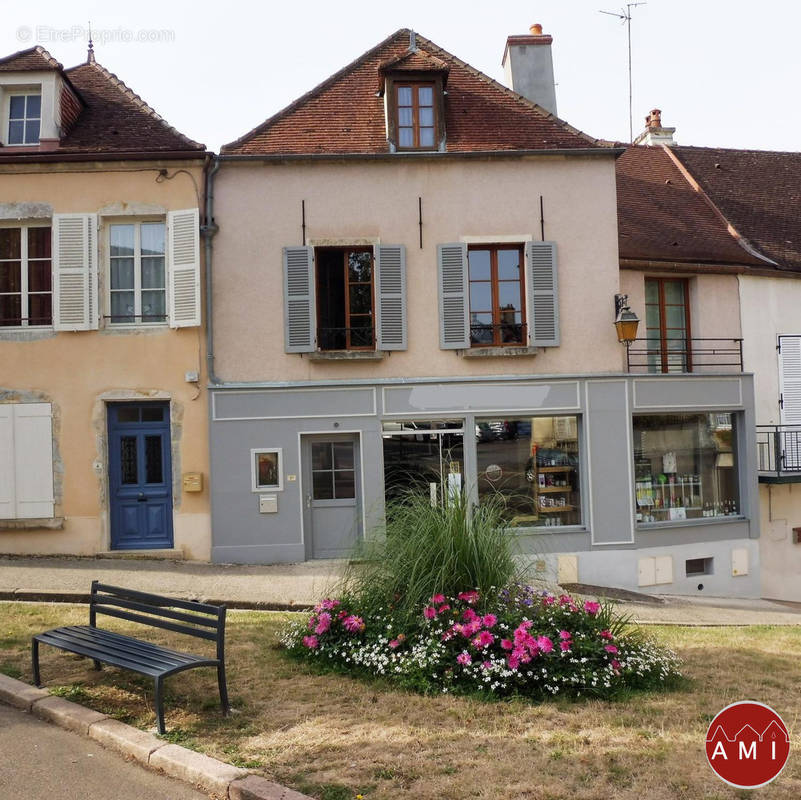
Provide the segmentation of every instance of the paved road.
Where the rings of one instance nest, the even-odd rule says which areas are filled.
[[[209,796],[173,779],[150,771],[135,763],[127,762],[115,753],[105,750],[93,741],[62,729],[0,703],[0,797],[30,800],[169,800],[208,800]]]

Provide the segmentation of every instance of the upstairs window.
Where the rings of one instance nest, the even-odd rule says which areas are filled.
[[[165,253],[165,224],[161,222],[138,222],[109,225],[110,257],[110,323],[115,324],[162,323],[167,321]]]
[[[470,347],[522,345],[527,343],[523,272],[524,257],[522,245],[483,245],[468,248],[470,331]]]
[[[375,350],[373,248],[318,248],[315,253],[316,271],[316,292],[318,300],[317,318],[318,322],[317,339],[319,350]]]
[[[645,283],[646,309],[646,329],[649,373],[692,372],[689,302],[689,282],[685,279],[661,278],[646,278]]]
[[[12,326],[17,327],[44,326],[52,325],[52,286],[51,227],[21,227],[0,228],[0,327]]]
[[[434,83],[395,83],[397,145],[399,149],[434,149],[436,145],[436,134],[435,88]]]
[[[40,136],[41,118],[41,95],[37,93],[29,93],[27,94],[12,94],[9,98],[9,115],[7,144],[12,145],[38,145]]]

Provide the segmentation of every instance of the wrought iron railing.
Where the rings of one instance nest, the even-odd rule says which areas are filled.
[[[665,373],[670,372],[685,373],[718,370],[743,372],[743,339],[668,337],[663,339],[649,338],[635,339],[627,347],[627,368],[629,372],[640,372]]]
[[[757,425],[757,445],[758,469],[760,473],[769,473],[776,476],[787,475],[796,475],[801,476],[801,425]]]

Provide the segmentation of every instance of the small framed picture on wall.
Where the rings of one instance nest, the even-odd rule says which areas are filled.
[[[282,462],[282,448],[253,448],[251,453],[252,492],[281,491],[283,487]]]

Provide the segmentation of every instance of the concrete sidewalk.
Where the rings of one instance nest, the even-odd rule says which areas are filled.
[[[331,591],[341,577],[344,561],[313,561],[304,563],[261,566],[257,565],[216,565],[198,562],[171,561],[135,558],[79,557],[0,557],[0,600],[82,601],[89,595],[91,580],[172,596],[226,603],[230,608],[301,609],[312,605]],[[691,596],[687,597],[660,596],[658,603],[619,602],[619,611],[644,624],[712,625],[801,625],[801,605],[754,599],[746,600]]]

